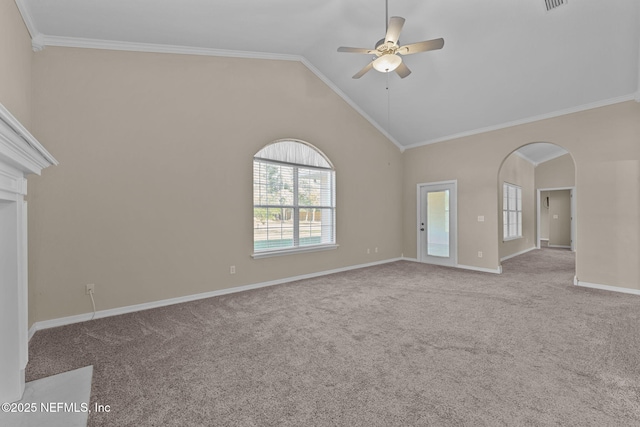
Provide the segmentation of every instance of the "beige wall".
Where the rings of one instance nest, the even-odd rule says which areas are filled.
[[[640,288],[640,273],[637,261],[640,247],[640,103],[630,101],[609,106],[416,148],[404,152],[403,191],[404,195],[403,230],[404,256],[416,257],[416,183],[454,179],[458,179],[458,195],[459,263],[478,267],[495,268],[499,267],[498,194],[496,183],[501,162],[514,150],[531,142],[549,142],[562,146],[572,154],[576,166],[577,208],[577,275],[581,281],[636,289]],[[485,222],[477,222],[477,215],[485,215]],[[476,258],[479,250],[484,251],[485,257]]]
[[[548,213],[549,229],[549,246],[571,247],[571,205],[570,190],[556,190],[550,192],[550,201]]]
[[[293,62],[48,47],[34,55],[34,132],[61,163],[30,183],[33,201],[30,211],[30,283],[36,295],[29,301],[38,321],[89,312],[92,304],[83,291],[86,283],[96,283],[96,307],[100,310],[211,291],[398,257],[402,248],[401,152],[302,64]],[[265,144],[289,136],[313,143],[329,157],[337,171],[337,250],[252,260],[252,156]],[[235,265],[237,274],[229,275],[229,266]]]
[[[535,229],[536,225],[535,216],[535,199],[536,195],[535,186],[535,169],[533,164],[516,154],[510,154],[500,168],[498,187],[498,223],[499,245],[499,255],[500,259],[513,255],[532,248],[535,244]],[[520,186],[522,190],[522,238],[505,241],[503,239],[503,183],[506,182]]]
[[[556,158],[540,164],[535,169],[535,180],[537,189],[550,188],[563,188],[575,186],[575,169],[574,162],[570,154],[566,154]]]
[[[31,66],[32,54],[30,37],[14,0],[0,0],[0,103],[10,111],[25,127],[30,128],[31,122]]]

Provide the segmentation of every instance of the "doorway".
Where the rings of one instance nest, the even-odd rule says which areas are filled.
[[[441,182],[418,184],[417,188],[418,212],[417,216],[418,220],[417,229],[418,236],[417,240],[418,244],[417,252],[419,262],[449,266],[457,266],[457,181],[443,181]]]
[[[575,208],[576,204],[574,187],[565,187],[563,188],[543,188],[537,190],[537,217],[538,221],[537,228],[537,248],[546,247],[565,248],[575,252]]]
[[[548,254],[561,253],[555,250],[547,251],[546,247],[569,249],[576,252],[578,239],[576,231],[577,215],[577,207],[576,166],[573,157],[569,151],[554,143],[542,142],[533,142],[522,146],[505,157],[498,171],[498,192],[501,192],[505,181],[512,182],[522,187],[522,216],[522,235],[513,240],[505,239],[502,234],[504,210],[501,204],[502,196],[498,201],[498,239],[499,255],[501,261],[516,257],[532,250],[544,248]]]

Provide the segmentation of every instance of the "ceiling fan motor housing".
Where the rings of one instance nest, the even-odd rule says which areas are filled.
[[[391,42],[387,42],[386,43],[384,38],[378,41],[375,46],[375,49],[381,53],[382,54],[395,53],[395,52],[399,46],[399,41],[395,43]]]

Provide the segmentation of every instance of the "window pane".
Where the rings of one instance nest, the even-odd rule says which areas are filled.
[[[293,208],[254,208],[254,250],[277,249],[292,247],[294,246],[294,233]]]
[[[266,193],[263,199],[263,204],[274,205],[293,205],[294,178],[293,177],[293,167],[289,166],[264,163],[265,167],[265,175]]]
[[[301,208],[300,211],[299,242],[300,246],[324,244],[334,243],[334,235],[333,231],[334,227],[333,209]]]
[[[299,243],[301,246],[306,245],[320,244],[320,222],[315,219],[320,216],[319,210],[314,208],[304,209],[306,208],[300,208],[299,225]]]
[[[503,210],[507,210],[508,208],[508,186],[509,185],[505,184],[503,186]]]
[[[511,186],[509,186],[509,204],[508,209],[511,210],[515,210],[516,208],[516,191],[515,187]]]
[[[331,165],[322,153],[308,145],[298,141],[288,140],[281,140],[268,145],[256,153],[255,157],[277,161],[285,163],[319,167],[331,169]]]
[[[254,205],[259,204],[259,205],[266,204],[266,169],[264,163],[254,161],[253,166],[253,175],[254,193],[253,191],[254,199]]]
[[[317,214],[315,218],[320,224],[320,243],[325,244],[335,243],[335,209],[320,209],[319,215]]]
[[[517,225],[517,236],[522,236],[522,212],[518,212]]]
[[[503,237],[509,237],[508,226],[508,213],[509,212],[505,211],[503,213]]]
[[[298,173],[299,180],[298,185],[298,200],[299,206],[333,206],[333,171],[318,170],[299,168]]]
[[[285,165],[277,165],[264,162],[254,161],[253,174],[253,193],[254,205],[293,205],[294,180],[293,173],[293,167]]]
[[[517,236],[517,213],[515,212],[509,212],[509,237],[513,237]]]

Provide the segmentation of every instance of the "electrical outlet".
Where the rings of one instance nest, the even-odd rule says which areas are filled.
[[[478,257],[481,258],[483,257],[483,253],[482,251],[478,251]]]
[[[230,274],[234,274],[236,273],[236,269],[235,265],[231,265],[233,266],[230,266]]]
[[[482,216],[478,216],[477,220],[479,221],[477,222],[484,222],[485,220],[484,216],[480,215]]]
[[[367,248],[367,254],[370,254],[370,248]]]
[[[375,253],[378,253],[378,247],[375,247]]]
[[[85,292],[88,296],[91,293],[95,293],[95,284],[86,284],[85,287]]]

